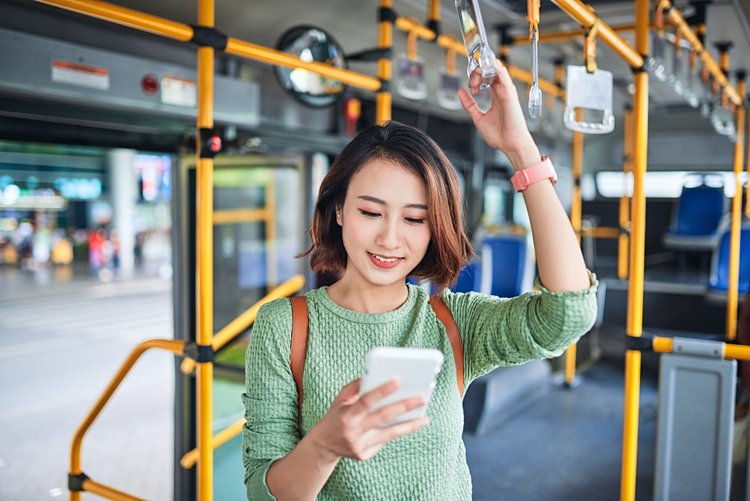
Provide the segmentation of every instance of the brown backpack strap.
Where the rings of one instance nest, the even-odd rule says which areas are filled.
[[[298,407],[299,411],[298,416],[301,432],[301,415],[303,396],[302,376],[303,376],[308,340],[308,316],[306,300],[304,296],[290,298],[292,310],[292,330],[290,360],[290,364],[291,370],[297,390],[298,396]]]
[[[438,318],[445,327],[447,335],[453,351],[455,361],[457,382],[460,396],[463,396],[464,378],[463,348],[458,329],[452,314],[442,298],[434,296],[430,299],[430,303]]]

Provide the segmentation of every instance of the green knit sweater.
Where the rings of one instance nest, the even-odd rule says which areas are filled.
[[[361,376],[367,353],[376,346],[429,347],[443,350],[445,361],[427,409],[430,425],[387,443],[375,456],[366,461],[342,458],[316,499],[321,500],[435,500],[458,501],[471,499],[471,481],[462,439],[463,409],[456,382],[455,362],[445,330],[429,304],[429,297],[420,287],[409,286],[408,300],[395,311],[377,314],[358,313],[339,306],[330,299],[325,288],[308,291],[309,341],[303,379],[302,431],[306,433],[322,418],[342,386]],[[444,298],[454,317],[463,342],[465,386],[498,366],[520,364],[533,359],[554,357],[591,328],[596,316],[596,279],[591,275],[592,287],[579,292],[550,292],[536,283],[541,292],[530,292],[509,300],[475,293],[445,293]],[[290,368],[290,351],[292,320],[290,301],[280,298],[262,307],[258,314],[246,355],[246,392],[242,397],[246,410],[246,423],[243,433],[243,459],[248,500],[275,500],[266,483],[266,474],[272,462],[286,455],[299,442],[297,394]]]

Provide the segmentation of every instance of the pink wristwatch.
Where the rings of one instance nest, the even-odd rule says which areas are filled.
[[[516,192],[521,192],[527,189],[529,185],[544,179],[549,179],[554,185],[557,180],[556,172],[550,159],[544,154],[541,162],[530,167],[519,170],[511,177],[511,182]]]

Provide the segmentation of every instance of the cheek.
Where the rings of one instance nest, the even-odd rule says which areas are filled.
[[[418,227],[413,236],[413,241],[416,249],[417,249],[425,254],[431,239],[431,232],[429,227],[426,223],[425,225]]]
[[[342,235],[345,247],[346,248],[362,244],[368,238],[367,231],[367,225],[363,224],[352,223],[350,217],[349,224],[342,225]]]

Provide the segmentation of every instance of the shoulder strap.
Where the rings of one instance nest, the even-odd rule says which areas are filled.
[[[464,377],[463,348],[458,329],[453,316],[449,309],[441,297],[434,296],[430,298],[430,303],[438,318],[445,327],[448,338],[451,345],[454,356],[456,369],[456,373],[459,395],[463,397]]]
[[[297,296],[290,299],[292,310],[292,330],[290,360],[290,366],[297,390],[298,396],[298,406],[299,410],[298,417],[301,424],[301,409],[303,398],[303,392],[302,379],[307,349],[308,339],[308,317],[306,299],[304,296]]]

